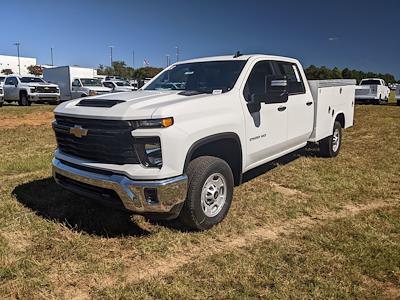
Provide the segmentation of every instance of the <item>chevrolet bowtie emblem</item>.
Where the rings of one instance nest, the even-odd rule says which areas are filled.
[[[74,137],[80,138],[86,136],[87,136],[88,130],[81,127],[82,126],[76,125],[74,127],[70,128],[69,132],[70,134],[76,136]]]

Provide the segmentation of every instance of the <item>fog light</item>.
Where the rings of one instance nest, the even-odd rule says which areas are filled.
[[[159,201],[157,195],[157,189],[151,188],[145,188],[144,191],[144,196],[146,203],[151,205],[159,203]]]

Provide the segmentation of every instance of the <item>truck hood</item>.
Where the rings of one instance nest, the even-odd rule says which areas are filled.
[[[203,94],[192,96],[179,95],[177,91],[145,91],[141,90],[136,92],[120,92],[97,96],[81,98],[62,103],[55,109],[54,114],[68,116],[100,119],[123,120],[128,120],[147,119],[152,118],[153,114],[157,109],[186,101],[211,96],[208,94]],[[83,100],[110,101],[115,100],[122,102],[110,107],[100,107],[82,106],[76,105]]]
[[[57,87],[58,89],[58,85],[50,83],[38,82],[31,82],[29,83],[24,83],[24,85],[35,87],[38,86],[53,87]]]

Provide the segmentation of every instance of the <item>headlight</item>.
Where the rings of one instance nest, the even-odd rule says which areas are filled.
[[[31,93],[35,93],[36,91],[36,87],[30,87],[30,91]]]
[[[97,94],[96,91],[92,90],[89,91],[89,96],[95,96]]]
[[[157,119],[139,120],[135,121],[131,121],[133,127],[136,128],[164,128],[169,127],[173,125],[174,121],[172,117],[168,117],[168,118]]]
[[[141,164],[146,167],[153,167],[162,168],[162,156],[160,138],[158,137],[146,137],[144,138],[135,138],[135,142],[134,147],[139,159]]]

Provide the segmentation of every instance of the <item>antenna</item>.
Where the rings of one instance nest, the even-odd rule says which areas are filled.
[[[233,58],[236,58],[241,56],[244,55],[239,52],[241,51],[238,51],[234,54]]]

